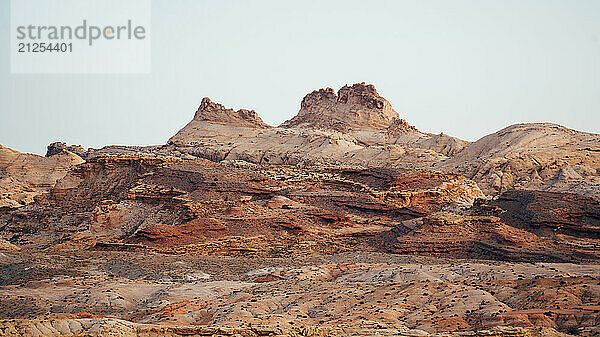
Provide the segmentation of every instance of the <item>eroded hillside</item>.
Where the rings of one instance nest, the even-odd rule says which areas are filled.
[[[319,89],[305,96],[298,115],[278,127],[267,126],[253,110],[233,110],[204,98],[192,121],[162,146],[112,146],[90,150],[58,142],[49,145],[46,158],[0,147],[0,336],[184,336],[480,336],[592,336],[600,334],[600,268],[599,137],[550,124],[515,125],[471,144],[443,134],[434,135],[419,131],[402,118],[372,85],[361,83],[339,89]]]

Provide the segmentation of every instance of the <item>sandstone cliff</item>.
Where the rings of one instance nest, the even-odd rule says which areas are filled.
[[[26,154],[18,152],[0,145],[0,208],[5,207],[19,207],[33,202],[35,197],[50,190],[59,179],[63,178],[72,166],[85,162],[82,158],[68,151],[65,151],[49,158],[31,154]]]

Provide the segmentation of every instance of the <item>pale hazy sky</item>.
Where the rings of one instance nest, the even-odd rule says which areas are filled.
[[[0,0],[0,91],[0,144],[22,151],[44,154],[47,143],[58,140],[87,147],[99,147],[110,144],[162,144],[191,119],[202,98],[206,96],[229,107],[255,109],[268,124],[277,125],[296,114],[303,96],[314,89],[363,82],[373,83],[401,116],[423,131],[448,134],[472,141],[514,123],[550,121],[580,130],[600,133],[600,0],[546,0],[348,1],[254,1],[152,0],[152,73],[148,75],[10,75],[9,55],[10,1]]]

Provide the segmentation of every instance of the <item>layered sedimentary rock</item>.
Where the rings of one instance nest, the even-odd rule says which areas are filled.
[[[500,260],[579,261],[596,259],[600,248],[597,243],[600,220],[595,200],[578,196],[523,192],[506,193],[502,198],[478,203],[475,208],[468,208],[479,198],[484,196],[475,183],[458,174],[418,169],[356,168],[328,166],[295,167],[280,165],[258,165],[245,162],[225,161],[218,163],[203,159],[184,159],[173,157],[126,155],[101,155],[74,167],[33,204],[0,214],[1,235],[10,242],[22,246],[90,247],[151,250],[212,255],[249,255],[272,256],[342,252],[357,246],[364,250],[411,254],[493,259]]]
[[[279,127],[269,127],[253,110],[231,110],[205,97],[191,122],[162,146],[112,146],[89,150],[61,143],[50,144],[46,158],[0,147],[0,320],[0,335],[172,336],[191,335],[238,336],[442,336],[533,336],[598,335],[600,322],[600,207],[598,203],[598,135],[581,133],[551,124],[515,125],[471,144],[443,134],[434,135],[421,132],[400,117],[373,86],[361,83],[339,89],[320,89],[304,97],[299,114]]]
[[[582,238],[600,239],[600,202],[592,198],[570,193],[566,193],[539,191],[513,190],[504,193],[498,197],[475,207],[476,213],[497,215],[507,224],[547,237],[568,236]]]
[[[85,159],[87,155],[86,150],[80,145],[68,145],[64,142],[55,142],[47,145],[47,151],[44,157],[50,157],[59,154],[65,150],[75,154],[79,156],[83,159]]]
[[[600,258],[600,205],[595,199],[575,194],[554,192],[515,190],[506,192],[497,198],[487,200],[479,199],[475,206],[459,214],[448,212],[439,212],[405,223],[412,229],[408,232],[403,231],[390,243],[390,249],[398,253],[414,253],[431,255],[518,261],[561,261],[573,259],[594,260]]]
[[[421,132],[402,119],[389,102],[379,95],[373,86],[361,83],[343,87],[336,94],[331,88],[315,90],[304,97],[298,114],[277,128],[259,129],[252,127],[261,123],[238,123],[236,118],[220,118],[207,113],[207,118],[194,120],[169,140],[168,147],[176,152],[218,161],[227,159],[274,164],[348,164],[375,167],[433,167],[452,172],[459,172],[476,181],[487,195],[496,195],[510,189],[526,189],[578,193],[600,199],[600,136],[576,131],[550,123],[514,125],[472,143],[442,134],[434,135]],[[233,110],[219,109],[235,116]]]
[[[444,135],[432,135],[420,132],[403,120],[392,108],[389,102],[380,96],[372,85],[362,83],[341,88],[336,95],[331,88],[314,91],[304,98],[297,116],[275,128],[266,128],[257,116],[249,119],[255,122],[240,122],[239,113],[209,101],[203,102],[192,121],[168,141],[167,147],[172,151],[216,161],[227,160],[242,160],[262,164],[347,164],[374,167],[378,166],[407,167],[428,167],[463,149],[466,142]]]
[[[577,247],[573,247],[565,243],[540,237],[521,229],[510,226],[500,221],[500,218],[492,216],[466,216],[445,212],[439,212],[420,219],[408,233],[397,237],[397,241],[389,247],[394,253],[458,257],[476,259],[486,259],[516,261],[568,261],[572,259],[583,259],[594,260],[600,257],[597,250],[588,253]]]
[[[66,151],[60,153],[50,158],[40,156],[31,154],[26,154],[18,152],[0,145],[0,208],[5,207],[13,208],[22,206],[33,202],[35,197],[49,191],[59,179],[63,178],[71,167],[84,162],[82,158],[70,152]]]
[[[283,166],[260,166],[246,163],[228,162],[216,163],[203,159],[186,160],[172,157],[118,155],[114,156],[102,155],[74,168],[34,204],[0,214],[0,228],[7,239],[21,245],[47,246],[60,243],[60,247],[102,244],[140,244],[158,249],[190,249],[203,254],[231,254],[248,253],[266,255],[295,253],[304,254],[311,251],[344,250],[349,242],[363,244],[366,250],[377,250],[377,244],[370,241],[374,236],[395,226],[403,219],[409,219],[452,207],[468,206],[483,195],[473,182],[459,175],[426,170],[341,168],[334,167],[306,168]],[[294,245],[303,240],[311,243],[300,250]]]

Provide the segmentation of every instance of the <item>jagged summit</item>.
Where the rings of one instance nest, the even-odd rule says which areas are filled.
[[[87,151],[80,145],[68,145],[64,142],[53,142],[47,146],[47,151],[44,157],[50,157],[61,153],[66,150],[71,152],[79,156],[83,159],[85,159],[87,155]]]
[[[393,125],[408,124],[399,122],[400,117],[387,100],[379,95],[373,85],[362,82],[351,86],[347,85],[338,90],[337,94],[330,88],[316,90],[306,95],[302,100],[300,111],[295,117],[283,123],[280,127],[289,128],[309,128],[328,129],[343,132],[354,129],[374,129],[379,130],[386,129]]]
[[[262,121],[262,120],[254,110],[240,109],[236,111],[232,109],[227,109],[221,104],[211,101],[209,97],[204,97],[202,100],[200,105],[194,116],[194,120],[212,122],[238,126],[260,128],[270,128],[270,126]]]
[[[270,127],[263,123],[254,111],[225,109],[222,105],[205,98],[192,120],[167,141],[167,145],[174,147],[178,153],[205,158],[215,161],[230,160],[242,160],[255,163],[288,164],[340,163],[362,165],[400,165],[414,167],[428,167],[461,151],[467,143],[458,139],[443,135],[437,136],[421,132],[400,117],[388,101],[379,95],[373,85],[360,83],[340,88],[337,93],[331,88],[316,90],[305,96],[301,103],[301,109],[297,116],[278,127]]]

